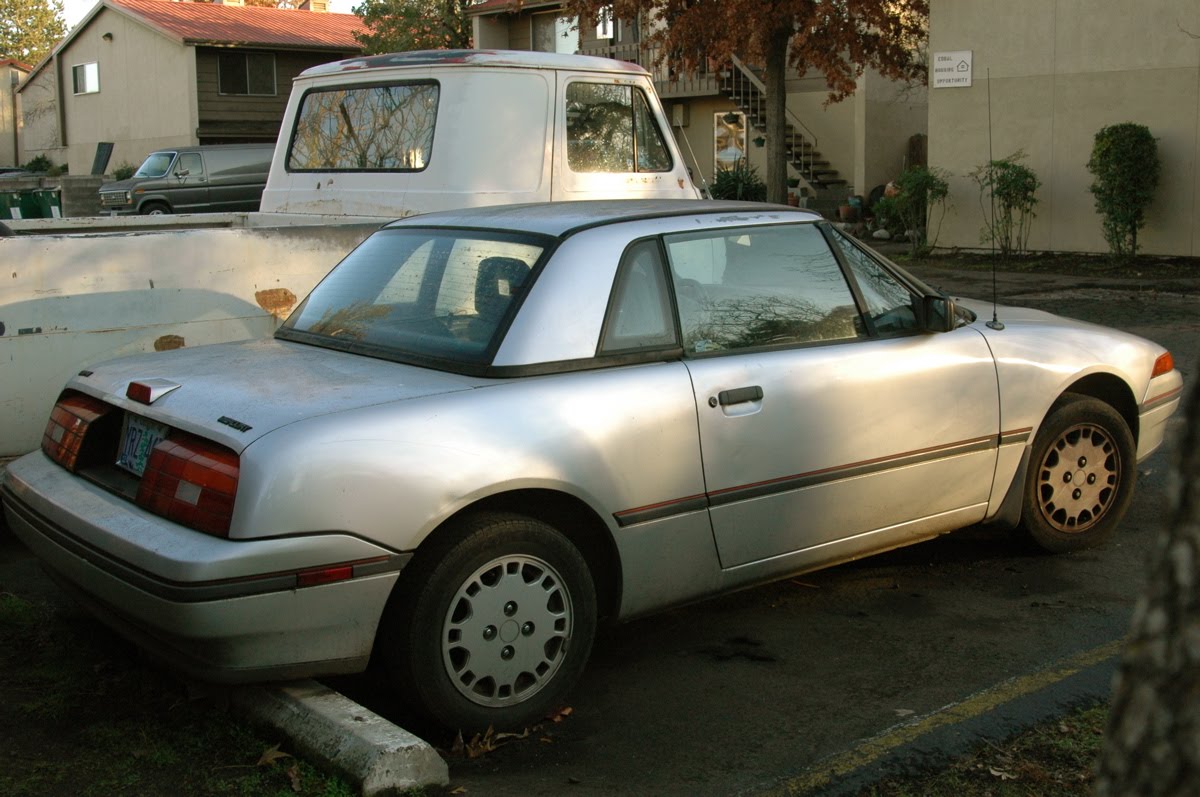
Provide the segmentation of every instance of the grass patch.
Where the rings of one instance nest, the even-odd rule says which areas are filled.
[[[857,797],[1088,797],[1092,794],[1093,768],[1101,747],[1108,711],[1108,705],[1098,705],[1076,711],[1062,718],[1049,721],[1013,737],[1001,744],[986,743],[967,756],[943,769],[883,780],[862,790]]]
[[[0,593],[0,705],[5,706],[5,721],[0,724],[0,793],[9,797],[103,797],[170,795],[250,797],[350,797],[357,792],[346,783],[288,754],[287,742],[269,731],[246,725],[212,699],[191,699],[183,685],[169,675],[144,664],[133,647],[93,619],[74,610],[31,601],[11,593]],[[281,742],[280,754],[263,755]]]

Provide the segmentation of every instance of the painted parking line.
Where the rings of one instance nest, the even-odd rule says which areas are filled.
[[[849,750],[826,759],[806,772],[759,793],[759,797],[796,797],[827,787],[855,771],[874,763],[888,754],[938,729],[978,717],[1000,706],[1055,684],[1118,655],[1125,642],[1120,639],[1082,652],[1039,671],[1003,682],[920,718],[895,726]]]

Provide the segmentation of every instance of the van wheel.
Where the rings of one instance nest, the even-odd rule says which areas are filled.
[[[165,203],[157,202],[149,202],[141,207],[140,212],[143,215],[157,216],[158,215],[167,215],[171,213],[170,209]]]
[[[1136,474],[1135,447],[1132,435],[1123,418],[1108,404],[1093,398],[1068,393],[1054,405],[1035,437],[1024,494],[1021,524],[1034,543],[1050,553],[1085,549],[1099,544],[1112,535],[1130,505]]]
[[[485,513],[466,518],[454,530],[406,568],[383,621],[377,645],[388,679],[410,706],[446,728],[472,732],[520,728],[543,717],[559,706],[584,669],[595,633],[597,608],[593,578],[580,552],[563,534],[539,520],[508,513]]]

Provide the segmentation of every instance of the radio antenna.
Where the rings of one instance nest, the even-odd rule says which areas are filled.
[[[988,160],[987,169],[991,211],[989,227],[991,246],[991,260],[993,303],[993,319],[985,324],[988,328],[999,331],[1005,329],[1005,325],[998,319],[997,306],[996,244],[995,202],[994,187],[995,174],[992,136],[991,91],[990,66],[986,69],[987,87],[988,143]]]

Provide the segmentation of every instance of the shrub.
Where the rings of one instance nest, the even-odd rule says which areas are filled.
[[[718,171],[712,184],[710,191],[713,199],[761,201],[766,201],[767,191],[766,186],[758,175],[756,169],[742,160],[732,168]]]
[[[1020,162],[1026,155],[1019,151],[1009,156],[977,167],[970,176],[980,187],[980,201],[985,221],[980,242],[994,244],[1004,257],[1026,252],[1033,219],[1037,216],[1033,209],[1037,203],[1036,193],[1041,184],[1034,171]]]
[[[943,171],[920,166],[908,168],[894,183],[900,192],[889,200],[893,204],[885,209],[898,216],[905,230],[909,231],[910,251],[914,256],[933,247],[936,242],[945,213],[949,187]],[[933,229],[932,239],[928,234]],[[936,215],[936,229],[933,224]]]
[[[127,161],[123,162],[114,169],[113,174],[114,179],[118,181],[126,180],[132,177],[135,172],[137,167]]]
[[[1123,123],[1102,128],[1095,136],[1093,150],[1086,167],[1095,179],[1089,190],[1094,195],[1096,210],[1101,215],[1103,234],[1113,256],[1134,256],[1138,250],[1137,233],[1145,225],[1145,212],[1153,200],[1160,173],[1156,141],[1146,126],[1132,123]]]
[[[54,167],[54,163],[44,154],[35,157],[21,167],[31,172],[36,173],[49,173]]]

